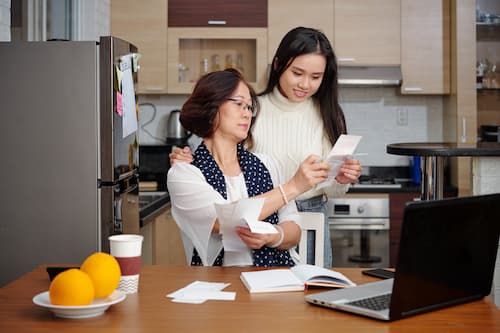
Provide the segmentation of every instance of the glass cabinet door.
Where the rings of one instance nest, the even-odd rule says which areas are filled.
[[[266,62],[267,54],[267,28],[168,28],[168,92],[174,94],[189,94],[199,77],[211,71],[220,70],[231,67],[242,71],[245,77],[254,87],[258,92],[264,88],[267,66]]]

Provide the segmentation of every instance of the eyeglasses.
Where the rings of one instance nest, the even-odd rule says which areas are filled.
[[[239,99],[233,98],[227,98],[228,101],[231,101],[239,107],[241,111],[246,111],[251,113],[253,118],[254,117],[255,117],[257,112],[256,108],[252,105],[246,103]]]

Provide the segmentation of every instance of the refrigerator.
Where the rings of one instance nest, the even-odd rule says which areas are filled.
[[[102,37],[97,41],[0,42],[0,63],[2,67],[0,77],[0,127],[1,157],[0,167],[2,193],[0,208],[0,287],[41,264],[81,264],[86,257],[96,251],[109,252],[108,235],[139,232],[138,177],[139,160],[137,131],[126,121],[138,116],[135,102],[133,115],[122,112],[126,102],[130,112],[130,100],[135,101],[135,87],[137,83],[137,47],[116,37]],[[125,82],[124,74],[128,74],[127,94],[123,91]],[[128,69],[122,64],[129,64]]]

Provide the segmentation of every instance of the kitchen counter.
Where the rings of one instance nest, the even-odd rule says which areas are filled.
[[[140,227],[142,228],[161,212],[169,207],[170,202],[170,198],[168,192],[153,192],[145,191],[139,193],[139,204],[140,208],[139,212],[140,220]]]

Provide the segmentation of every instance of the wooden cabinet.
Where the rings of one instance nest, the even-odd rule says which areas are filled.
[[[140,69],[138,75],[138,80],[137,93],[146,94],[167,93],[167,1],[163,0],[148,0],[144,1],[126,0],[111,0],[111,34],[128,41],[137,46],[141,57],[139,61]]]
[[[403,79],[401,94],[450,94],[450,7],[449,0],[423,0],[419,1],[407,0],[401,0],[401,64]]]
[[[258,91],[263,90],[266,82],[267,28],[224,28],[220,27],[206,28],[168,28],[168,93],[175,94],[188,94],[192,91],[194,84],[203,73],[228,67],[228,58],[233,59],[235,67],[240,68],[244,73],[245,77],[254,87]]]
[[[364,65],[377,65],[381,66],[400,65],[400,12],[401,8],[400,4],[400,0],[335,0],[334,17],[334,47],[339,65],[353,66]]]
[[[225,0],[213,0],[209,1],[203,0],[169,0],[168,5],[169,9],[168,14],[168,27],[193,27],[214,26],[237,27],[267,27],[267,0],[233,0],[229,1]]]
[[[155,217],[153,228],[153,239],[152,243],[153,251],[153,263],[160,265],[187,265],[184,249],[179,228],[171,215],[171,209],[169,204],[168,208]]]
[[[281,40],[286,33],[293,28],[299,26],[309,27],[319,29],[325,34],[332,44],[334,40],[334,0],[320,0],[310,1],[306,3],[300,0],[268,0],[268,63],[272,64],[272,59]]]

